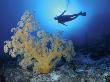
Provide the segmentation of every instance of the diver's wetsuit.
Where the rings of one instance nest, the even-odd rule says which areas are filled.
[[[63,23],[74,20],[76,18],[80,15],[76,14],[73,14],[75,15],[66,15],[62,16],[62,15],[58,17],[58,23]]]

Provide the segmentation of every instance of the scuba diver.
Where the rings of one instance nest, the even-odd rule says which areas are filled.
[[[63,25],[68,26],[64,23],[67,22],[68,22],[73,20],[80,16],[86,16],[86,12],[82,12],[82,10],[80,13],[71,15],[65,15],[63,14],[67,11],[66,10],[60,15],[53,18],[59,22],[57,23],[59,23]]]

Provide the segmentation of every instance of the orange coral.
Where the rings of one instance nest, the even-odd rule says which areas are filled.
[[[34,59],[35,60],[33,68],[33,71],[37,71],[41,73],[47,73],[58,63],[62,56],[64,56],[68,61],[70,60],[72,55],[74,55],[74,50],[72,42],[70,41],[65,40],[61,39],[60,35],[58,32],[56,35],[52,35],[47,33],[39,28],[39,26],[37,22],[36,22],[34,17],[30,11],[26,11],[19,22],[18,21],[18,26],[17,28],[13,28],[12,31],[14,31],[14,35],[11,37],[11,41],[5,41],[4,52],[6,53],[10,52],[9,53],[12,57],[16,57],[19,53],[22,57],[23,55],[23,58],[21,62],[19,63],[25,70],[27,67],[27,66],[33,63],[32,59]],[[50,43],[50,49],[47,45],[49,41]],[[35,32],[35,35],[31,34],[31,33]]]

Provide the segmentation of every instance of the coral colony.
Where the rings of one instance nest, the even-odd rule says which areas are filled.
[[[27,65],[28,66],[32,64],[33,64],[33,71],[41,73],[49,73],[51,69],[57,65],[57,64],[61,59],[61,57],[63,57],[67,60],[65,61],[70,61],[73,55],[74,56],[75,54],[74,49],[72,41],[65,40],[61,38],[61,36],[60,32],[57,33],[53,35],[54,34],[47,33],[43,30],[40,27],[38,23],[35,19],[32,12],[28,11],[25,11],[24,15],[23,15],[18,23],[17,27],[16,28],[12,28],[11,31],[12,32],[14,33],[10,40],[5,41],[4,50],[5,53],[9,53],[12,57],[17,57],[15,56],[19,55],[23,58],[22,59],[19,63],[19,64],[23,69],[27,69]]]

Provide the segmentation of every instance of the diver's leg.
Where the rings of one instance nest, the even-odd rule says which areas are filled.
[[[78,15],[86,16],[86,12],[81,12],[83,11],[80,12],[77,14],[70,15],[73,16],[80,16]]]
[[[71,21],[75,19],[75,17],[74,18],[70,18],[66,21]]]
[[[79,16],[78,14],[76,15],[69,15],[64,18],[64,20],[65,22],[74,20],[75,19]]]
[[[80,14],[74,14],[71,16],[78,16]]]
[[[70,17],[78,16],[80,14],[74,14],[72,15],[67,15]]]
[[[71,15],[71,19],[69,20],[73,20],[80,16],[80,15],[85,16],[86,16],[86,12],[82,13],[81,11],[80,13]]]
[[[75,19],[80,15],[77,15],[70,18],[73,20]]]
[[[82,12],[82,11],[77,14],[79,15],[86,16],[86,12]]]
[[[70,20],[67,21],[71,21],[77,18],[79,15],[75,15],[77,16],[74,16],[68,19]]]
[[[65,16],[67,19],[72,18],[80,15],[78,14],[75,14],[71,15],[65,15]]]

